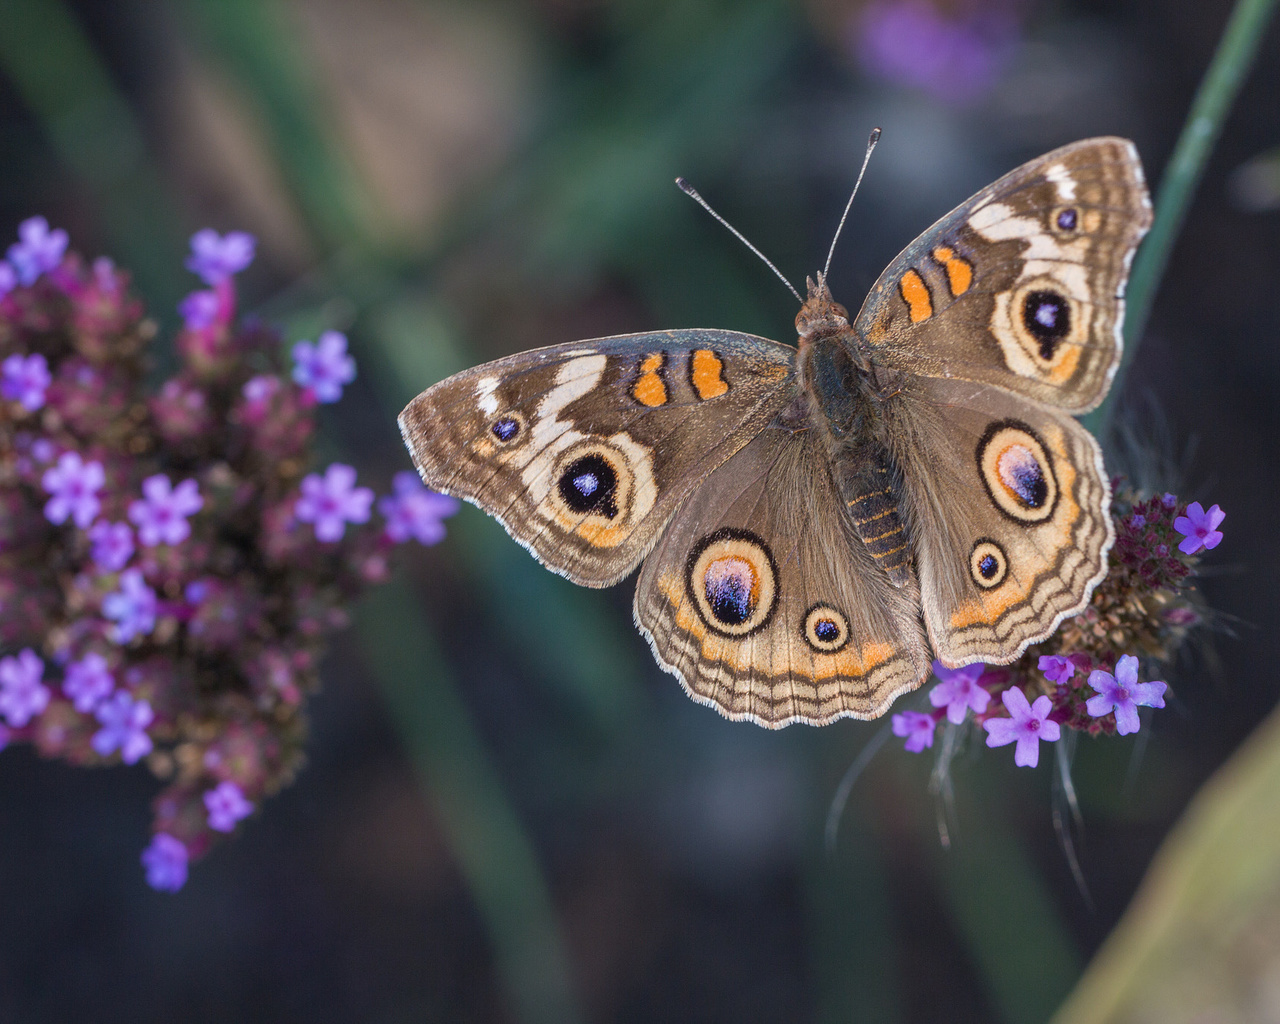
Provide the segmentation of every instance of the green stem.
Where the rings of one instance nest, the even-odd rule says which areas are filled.
[[[1238,0],[1192,104],[1184,127],[1159,185],[1153,224],[1135,259],[1128,288],[1122,360],[1108,398],[1083,422],[1100,437],[1107,437],[1122,384],[1146,327],[1157,289],[1194,194],[1225,119],[1256,56],[1277,0]]]
[[[171,309],[190,284],[174,256],[184,247],[177,228],[178,220],[174,204],[147,151],[144,134],[131,109],[72,10],[59,0],[14,0],[0,4],[0,72],[9,80],[35,120],[51,149],[93,197],[114,253],[131,271],[140,288],[159,309]]]
[[[497,971],[512,1018],[527,1024],[572,1024],[583,1019],[572,989],[568,956],[549,892],[535,853],[490,761],[424,610],[402,581],[394,581],[370,593],[357,608],[358,634],[367,660],[391,710],[394,721],[486,925],[493,944]]]

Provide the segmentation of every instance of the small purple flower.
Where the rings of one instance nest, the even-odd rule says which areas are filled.
[[[96,706],[95,715],[103,727],[93,735],[91,742],[93,749],[102,756],[108,756],[118,749],[125,764],[134,764],[153,749],[152,739],[145,731],[155,717],[147,700],[134,700],[128,692],[120,690]]]
[[[131,502],[127,514],[138,529],[138,540],[143,547],[151,547],[161,544],[177,545],[186,539],[191,532],[187,517],[202,509],[203,503],[195,479],[184,480],[175,489],[167,475],[157,474],[145,479],[142,484],[143,500]]]
[[[356,375],[355,361],[347,352],[347,339],[342,333],[335,331],[323,332],[314,346],[308,341],[300,341],[292,349],[294,364],[292,378],[299,386],[310,389],[319,403],[333,403],[340,399],[343,386],[353,381]]]
[[[94,710],[115,688],[114,678],[104,657],[95,652],[90,652],[81,659],[68,664],[62,687],[63,693],[72,700],[77,711],[88,713]]]
[[[178,310],[184,321],[185,327],[189,330],[200,330],[208,327],[214,323],[219,312],[220,302],[217,294],[210,290],[200,290],[188,294],[178,306]]]
[[[1165,492],[1161,499],[1161,502],[1165,509],[1171,510],[1175,508],[1177,504],[1177,496],[1170,492]]]
[[[38,463],[44,465],[53,461],[57,453],[57,447],[50,439],[41,437],[32,442],[30,450],[33,459]]]
[[[1114,675],[1101,670],[1091,671],[1088,683],[1098,693],[1085,703],[1090,716],[1100,717],[1114,711],[1118,734],[1127,735],[1139,731],[1140,722],[1136,706],[1165,707],[1163,696],[1168,687],[1164,681],[1137,682],[1138,658],[1130,654],[1119,657]]]
[[[203,229],[191,237],[191,253],[186,262],[186,267],[210,285],[215,286],[247,267],[254,258],[256,241],[253,236],[245,232],[233,231],[221,237],[213,229]]]
[[[91,542],[91,557],[99,569],[108,572],[118,571],[124,567],[132,556],[135,550],[132,530],[126,522],[110,522],[104,519],[93,524],[89,531],[89,538]]]
[[[984,713],[990,700],[990,693],[977,683],[986,666],[980,663],[949,670],[939,661],[935,660],[932,665],[933,673],[941,681],[930,691],[929,698],[933,707],[946,707],[948,720],[957,725],[964,721],[967,712],[971,707],[976,714]]]
[[[247,800],[238,786],[231,781],[223,781],[215,788],[204,793],[203,800],[207,810],[207,819],[209,827],[217,831],[226,832],[233,831],[237,822],[251,814],[254,804]]]
[[[1140,514],[1133,514],[1130,519],[1130,526],[1135,529],[1143,529],[1146,525],[1146,517]]]
[[[22,728],[34,717],[44,711],[50,698],[50,691],[42,682],[44,663],[31,648],[24,648],[17,656],[0,659],[0,712],[11,727]]]
[[[52,381],[47,362],[43,354],[35,353],[24,358],[21,354],[15,353],[5,358],[0,368],[0,395],[11,401],[19,401],[28,412],[36,411],[44,406],[46,399],[46,391]]]
[[[104,616],[115,623],[110,635],[114,642],[122,644],[129,642],[134,636],[150,634],[155,627],[157,608],[157,599],[154,591],[144,582],[141,570],[134,568],[125,570],[120,577],[120,590],[108,594],[103,598],[102,609]]]
[[[60,456],[56,465],[45,471],[42,478],[43,487],[51,496],[44,509],[45,517],[56,526],[71,517],[79,528],[87,529],[96,517],[101,507],[97,494],[106,481],[102,464],[96,461],[84,462],[78,453],[69,450]]]
[[[1003,746],[1016,741],[1015,765],[1034,768],[1038,763],[1038,747],[1041,740],[1051,742],[1060,739],[1060,724],[1047,719],[1053,705],[1048,695],[1042,695],[1031,705],[1021,689],[1011,686],[1002,693],[1003,703],[1010,714],[1010,718],[991,718],[982,723],[988,733],[987,746],[992,747]]]
[[[141,862],[145,868],[147,884],[159,891],[176,892],[181,889],[187,880],[189,855],[185,845],[173,836],[161,832],[154,835],[151,843],[141,855]]]
[[[67,233],[61,229],[50,231],[47,220],[41,215],[24,220],[19,226],[19,242],[11,245],[8,251],[8,259],[13,266],[22,285],[31,285],[41,274],[59,267],[68,243]]]
[[[1058,685],[1065,685],[1073,676],[1077,669],[1074,663],[1068,658],[1056,655],[1040,656],[1038,663],[1038,667],[1048,680]]]
[[[356,470],[352,467],[338,462],[329,466],[323,478],[316,474],[308,474],[300,483],[301,496],[295,505],[294,514],[298,521],[314,524],[315,537],[322,542],[336,542],[343,536],[346,522],[363,523],[368,520],[374,495],[369,488],[355,488]]]
[[[8,262],[0,261],[0,298],[2,298],[16,287],[17,283],[17,275],[12,266]]]
[[[381,497],[378,503],[379,511],[386,520],[385,534],[394,542],[401,543],[413,538],[423,545],[432,545],[445,538],[445,528],[442,520],[455,514],[461,505],[457,499],[434,492],[424,486],[415,472],[402,470],[393,477],[393,495]]]
[[[933,716],[921,712],[907,711],[892,716],[891,725],[894,735],[905,738],[904,748],[909,752],[917,753],[933,744],[936,722]]]
[[[1223,538],[1222,532],[1217,529],[1226,515],[1216,503],[1206,513],[1200,502],[1193,502],[1186,509],[1186,515],[1175,519],[1174,528],[1186,538],[1177,547],[1185,554],[1192,554],[1203,548],[1208,550],[1217,546]]]

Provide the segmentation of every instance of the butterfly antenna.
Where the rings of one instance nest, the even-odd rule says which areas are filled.
[[[771,261],[744,236],[713,209],[694,187],[687,182],[683,177],[676,177],[675,182],[682,191],[693,199],[767,265],[786,286],[802,305],[804,301],[796,289]]]
[[[881,128],[875,127],[870,134],[861,168],[856,182],[834,235],[823,272],[823,279],[827,277],[834,253],[835,248],[868,165],[871,155],[881,136]]]

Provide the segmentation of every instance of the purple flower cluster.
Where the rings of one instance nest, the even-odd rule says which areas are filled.
[[[280,336],[260,324],[238,322],[235,275],[251,263],[256,245],[251,235],[203,231],[194,236],[187,265],[208,286],[183,300],[177,371],[152,394],[143,391],[149,324],[124,275],[107,259],[87,267],[67,247],[66,234],[33,217],[0,265],[0,745],[29,741],[44,755],[80,764],[145,764],[166,784],[155,804],[153,837],[142,858],[149,884],[166,892],[182,888],[190,865],[293,776],[302,758],[304,700],[315,688],[327,637],[346,620],[345,605],[388,574],[388,561],[406,539],[436,544],[458,503],[427,491],[412,474],[401,474],[381,502],[344,463],[307,473],[316,403],[335,401],[356,373],[344,336],[326,331],[315,346],[299,342],[289,365]]]
[[[936,727],[944,719],[958,727],[970,718],[985,730],[988,747],[1015,744],[1015,765],[1035,767],[1039,760],[1039,743],[1058,741],[1064,728],[1084,733],[1129,735],[1140,730],[1139,707],[1164,708],[1165,681],[1139,681],[1140,657],[1166,664],[1191,627],[1200,621],[1203,614],[1183,585],[1194,573],[1200,554],[1217,546],[1224,537],[1219,528],[1226,516],[1216,504],[1206,511],[1198,501],[1184,508],[1173,493],[1138,500],[1117,480],[1113,513],[1117,534],[1107,574],[1084,611],[1061,626],[1057,634],[1026,652],[1018,662],[1002,667],[975,664],[953,669],[934,661],[933,669],[938,681],[928,693],[933,712],[905,711],[892,716],[892,730],[912,753],[932,746]]]

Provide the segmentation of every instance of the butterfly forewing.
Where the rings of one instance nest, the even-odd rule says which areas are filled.
[[[400,415],[401,430],[423,480],[432,488],[468,499],[496,517],[512,536],[552,569],[585,586],[608,586],[631,572],[648,551],[679,502],[705,476],[762,430],[794,396],[794,348],[736,332],[687,330],[598,339],[521,353],[455,375],[420,394]]]
[[[1120,356],[1125,284],[1131,259],[1152,218],[1141,166],[1131,143],[1119,138],[1097,138],[1062,147],[1013,171],[945,216],[898,256],[878,279],[854,324],[860,338],[879,365],[925,376],[957,378],[994,385],[1078,414],[1094,407],[1104,396]]]

